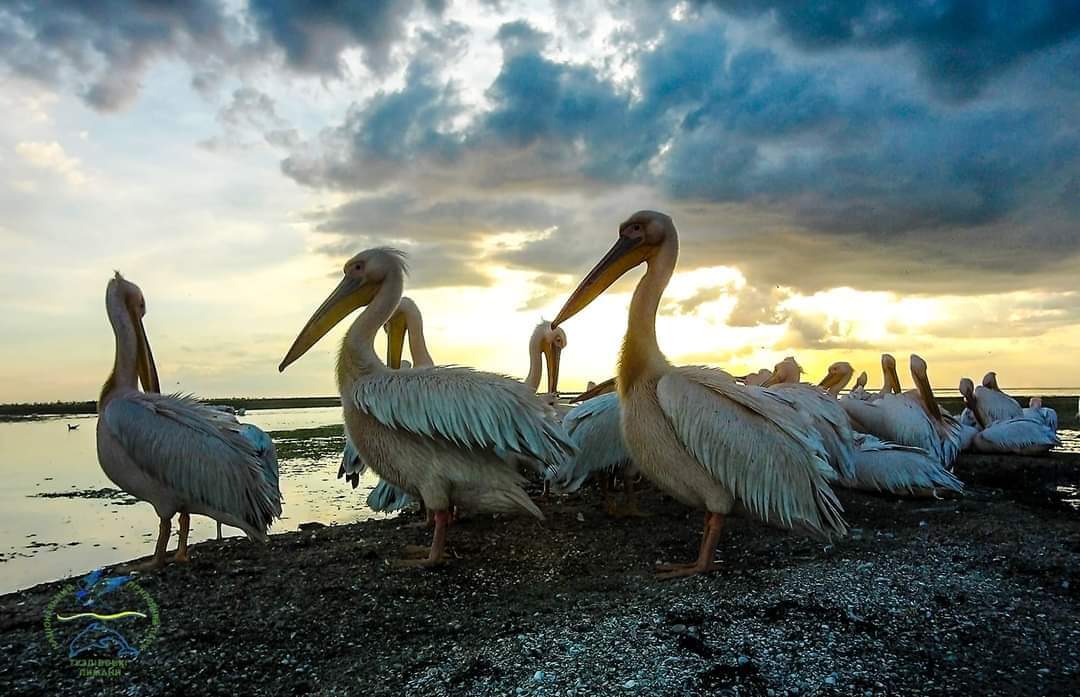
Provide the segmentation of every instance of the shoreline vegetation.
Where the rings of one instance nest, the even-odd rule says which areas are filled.
[[[662,583],[652,579],[653,564],[691,556],[700,530],[700,516],[647,486],[640,492],[646,518],[610,518],[601,511],[600,496],[592,486],[574,496],[537,499],[547,518],[464,516],[450,531],[451,562],[433,570],[392,569],[404,545],[429,542],[430,532],[413,526],[418,514],[332,526],[309,521],[260,545],[236,538],[193,545],[192,560],[138,578],[160,607],[162,630],[154,643],[116,678],[82,678],[44,638],[42,611],[70,578],[0,596],[0,643],[9,658],[0,667],[0,693],[8,695],[121,693],[146,696],[188,693],[195,681],[204,694],[525,695],[883,695],[1070,694],[1080,678],[1080,533],[1075,505],[1043,496],[1079,481],[1080,454],[1054,453],[1042,458],[964,454],[956,470],[969,486],[962,496],[944,499],[905,499],[838,490],[851,529],[848,536],[826,544],[737,515],[729,518],[717,555],[723,569],[712,575]]]
[[[248,411],[278,409],[340,407],[341,403],[339,396],[322,397],[282,397],[260,398],[233,397],[219,398],[201,398],[205,403],[215,406],[225,406]],[[22,403],[0,404],[0,422],[23,420],[51,416],[96,414],[96,401],[60,402],[49,403]],[[1053,408],[1058,414],[1060,428],[1080,428],[1078,417],[1078,397],[1080,390],[1069,389],[1078,394],[1055,394],[1052,390],[1044,392],[1029,390],[1011,394],[1022,406],[1026,406],[1030,397],[1037,396],[1042,398],[1043,406]],[[962,397],[957,396],[940,396],[935,400],[952,414],[959,414],[963,407]],[[563,392],[559,395],[564,399],[576,397],[577,392]]]

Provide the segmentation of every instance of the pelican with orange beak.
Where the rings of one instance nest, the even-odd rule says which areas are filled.
[[[341,282],[307,322],[279,366],[282,371],[302,356],[332,328],[357,309],[364,308],[346,333],[337,362],[336,377],[343,405],[345,428],[362,461],[383,479],[421,501],[434,513],[435,528],[431,547],[410,550],[421,555],[398,563],[409,566],[429,566],[444,563],[450,507],[454,506],[477,512],[527,512],[542,520],[543,516],[521,487],[525,480],[516,468],[523,459],[543,474],[557,469],[574,448],[557,421],[553,410],[522,382],[456,365],[390,370],[375,353],[374,340],[379,329],[390,319],[401,300],[406,272],[404,253],[387,247],[365,250],[345,263]]]
[[[143,324],[146,304],[140,288],[117,273],[106,289],[106,310],[116,338],[115,362],[98,401],[97,447],[99,463],[108,478],[128,494],[153,505],[160,521],[154,556],[141,569],[164,567],[172,517],[179,513],[179,544],[174,561],[188,562],[188,538],[191,514],[200,514],[244,531],[250,539],[265,541],[271,521],[281,515],[281,496],[278,486],[276,457],[266,457],[236,418],[187,396],[161,395],[157,370]]]
[[[678,235],[670,216],[652,211],[639,211],[620,225],[617,242],[574,291],[552,323],[556,328],[580,312],[624,274],[643,263],[647,270],[635,289],[630,306],[628,327],[619,359],[617,383],[623,437],[630,454],[642,473],[665,491],[686,504],[705,511],[705,530],[696,562],[657,568],[661,579],[705,573],[715,570],[714,555],[725,519],[739,503],[761,520],[787,527],[800,527],[824,536],[846,532],[840,506],[823,475],[828,458],[818,435],[805,425],[792,403],[771,395],[761,388],[741,385],[728,373],[708,367],[672,367],[658,346],[655,321],[661,298],[674,272],[678,254]]]

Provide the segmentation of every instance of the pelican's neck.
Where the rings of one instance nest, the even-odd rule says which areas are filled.
[[[678,254],[678,240],[673,231],[665,239],[657,253],[647,261],[647,270],[635,289],[630,305],[628,325],[620,357],[617,382],[620,395],[625,395],[638,380],[661,373],[670,365],[658,346],[655,327],[656,317],[662,295],[673,274]]]
[[[410,352],[414,368],[430,367],[434,366],[434,362],[427,348],[424,333],[422,317],[416,305],[410,305],[404,310]]]
[[[541,340],[538,333],[534,332],[530,339],[528,347],[529,351],[529,371],[524,383],[534,391],[538,391],[541,379],[542,371],[542,359]]]
[[[135,330],[129,313],[118,293],[109,292],[106,303],[108,317],[113,328],[115,339],[115,353],[113,369],[102,389],[98,403],[98,413],[102,411],[110,399],[119,392],[138,389],[137,364],[137,340]]]
[[[403,292],[403,277],[401,271],[391,271],[384,280],[374,298],[360,314],[347,331],[340,350],[337,368],[337,375],[340,391],[344,394],[358,378],[369,373],[386,370],[385,364],[379,359],[374,347],[374,340],[381,327],[390,319],[397,307]]]

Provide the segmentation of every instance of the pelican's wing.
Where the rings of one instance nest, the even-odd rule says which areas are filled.
[[[346,430],[345,436],[345,440],[342,458],[337,476],[340,480],[343,478],[351,484],[354,489],[358,486],[360,477],[367,468]]]
[[[883,441],[869,434],[858,434],[856,438],[855,469],[854,477],[841,481],[843,486],[857,489],[888,492],[896,494],[912,494],[928,492],[938,488],[960,492],[964,485],[955,477],[943,468],[940,462],[922,449]]]
[[[1024,418],[1040,422],[1056,433],[1058,429],[1058,420],[1056,411],[1048,407],[1033,408],[1029,407],[1024,407],[1023,412]]]
[[[820,436],[828,454],[828,461],[835,471],[836,475],[842,478],[849,478],[853,476],[854,436],[848,416],[837,400],[815,386],[804,383],[781,383],[766,389],[773,390],[782,390],[781,395],[794,402],[798,411],[808,419],[808,425],[812,426]]]
[[[563,418],[562,423],[578,451],[559,471],[555,483],[559,490],[569,492],[578,490],[592,473],[623,467],[632,461],[625,445],[621,432],[618,394],[608,393],[588,400],[574,407]]]
[[[182,500],[230,515],[251,538],[265,540],[267,527],[281,514],[280,493],[264,474],[264,466],[257,449],[241,432],[241,427],[234,417],[208,407],[192,397],[140,393],[110,401],[101,416],[110,432],[125,450],[131,461],[148,476],[176,492]]]
[[[240,424],[240,433],[255,448],[261,463],[263,476],[271,484],[280,499],[279,478],[279,467],[275,447],[271,438],[268,434],[252,424]]]
[[[1023,417],[1023,411],[1018,402],[999,390],[984,387],[980,385],[976,387],[974,393],[976,407],[979,411],[985,424],[989,426],[997,422]]]
[[[462,448],[487,451],[508,462],[514,462],[513,454],[541,465],[537,468],[543,473],[548,468],[557,469],[573,451],[573,445],[557,420],[553,409],[522,383],[507,377],[456,366],[438,367],[382,372],[357,381],[353,393],[357,408],[389,427],[402,429],[427,438],[448,441]]]
[[[403,490],[382,479],[372,490],[366,500],[368,507],[377,512],[390,512],[399,510],[408,506],[414,502],[413,498]]]
[[[842,509],[825,478],[830,470],[822,440],[797,414],[794,404],[779,394],[762,388],[737,384],[731,376],[719,370],[696,366],[676,369],[663,376],[657,384],[658,401],[688,452],[751,512],[766,521],[789,527],[803,527],[822,535],[843,534],[847,527],[841,516]]]
[[[974,440],[974,447],[978,452],[992,453],[1037,454],[1046,452],[1062,444],[1056,435],[1040,422],[1022,418],[1018,418],[996,423],[980,432]]]

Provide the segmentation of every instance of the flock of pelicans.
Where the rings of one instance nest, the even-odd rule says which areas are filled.
[[[345,423],[346,449],[339,474],[355,485],[368,467],[382,479],[367,501],[376,510],[392,510],[419,499],[434,530],[431,547],[413,548],[399,566],[442,564],[453,511],[542,513],[522,488],[532,472],[558,492],[574,491],[591,477],[599,477],[609,513],[636,513],[632,482],[640,474],[677,500],[706,513],[699,558],[688,564],[658,566],[661,579],[709,572],[724,521],[737,507],[768,523],[826,537],[847,531],[834,486],[926,495],[963,488],[950,471],[961,450],[1034,454],[1057,446],[1056,415],[1033,400],[1027,410],[1001,391],[992,372],[976,387],[966,378],[959,384],[967,409],[955,419],[936,404],[923,359],[912,354],[909,367],[916,389],[902,391],[892,355],[882,356],[883,388],[870,394],[865,371],[845,397],[839,394],[854,376],[850,363],[834,363],[818,386],[800,382],[802,370],[791,357],[769,370],[737,378],[715,367],[671,365],[657,346],[655,320],[661,297],[675,269],[679,244],[675,226],[666,214],[641,210],[620,225],[617,242],[573,292],[553,321],[540,323],[529,340],[530,370],[525,382],[465,367],[436,365],[425,345],[420,310],[404,295],[405,255],[389,247],[366,250],[345,263],[342,280],[305,325],[278,368],[283,371],[353,311],[363,307],[343,340],[336,367]],[[161,521],[155,554],[145,567],[164,566],[172,516],[179,514],[179,544],[173,560],[186,561],[190,514],[206,515],[261,541],[282,509],[274,447],[267,434],[191,397],[161,395],[158,374],[144,328],[145,300],[138,287],[117,274],[106,287],[106,306],[116,339],[116,361],[98,402],[97,449],[103,471],[117,486],[154,506]],[[630,269],[644,263],[647,269],[634,291],[616,378],[591,387],[569,410],[557,402],[559,360],[567,341],[564,325]],[[614,506],[608,486],[616,472],[626,487],[626,508]],[[376,354],[374,342],[381,328],[389,335],[386,364]],[[537,393],[546,359],[548,393]],[[401,360],[407,335],[413,363]]]

